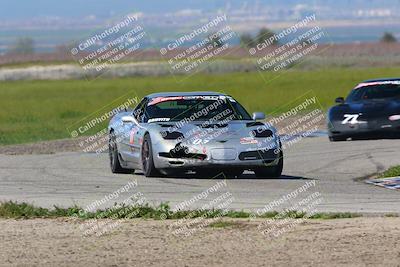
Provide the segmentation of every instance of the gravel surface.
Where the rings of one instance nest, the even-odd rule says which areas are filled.
[[[137,219],[123,222],[118,226],[101,236],[83,237],[80,227],[84,222],[67,219],[0,220],[0,266],[161,266],[400,266],[400,218],[357,218],[355,219],[321,220],[309,220],[274,238],[262,235],[258,229],[260,221],[234,220],[232,225],[224,228],[205,227],[186,237],[176,236],[170,230],[175,221],[158,221]]]

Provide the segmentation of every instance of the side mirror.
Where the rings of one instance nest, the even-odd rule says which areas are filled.
[[[264,113],[262,112],[254,112],[252,116],[253,120],[264,120],[266,117]]]
[[[339,97],[335,99],[335,102],[341,104],[343,104],[345,101],[343,97]]]
[[[121,119],[123,123],[136,123],[136,119],[132,116],[123,116]]]

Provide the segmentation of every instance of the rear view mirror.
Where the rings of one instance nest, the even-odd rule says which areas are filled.
[[[335,99],[335,102],[341,104],[343,104],[345,101],[343,97],[339,97]]]
[[[254,112],[252,117],[254,121],[255,120],[264,120],[265,118],[265,114],[262,112]]]

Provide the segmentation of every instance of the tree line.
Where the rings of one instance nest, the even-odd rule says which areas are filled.
[[[254,36],[249,33],[244,33],[239,36],[240,41],[240,45],[247,48],[254,47],[258,44],[265,42],[268,39],[275,35],[275,32],[270,29],[266,28],[261,28],[255,36]],[[33,38],[27,37],[21,37],[16,40],[12,45],[10,45],[7,51],[7,54],[33,54],[35,51],[35,43]],[[389,32],[385,32],[380,39],[380,42],[385,43],[393,43],[397,42],[397,39],[393,33]],[[222,40],[218,39],[218,37],[214,37],[212,41],[215,44],[220,48],[223,44]],[[279,41],[274,39],[273,45],[279,45]]]

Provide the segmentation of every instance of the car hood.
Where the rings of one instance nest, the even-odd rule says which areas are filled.
[[[227,123],[219,122],[213,123],[209,123],[205,121],[196,121],[188,123],[172,122],[159,122],[150,124],[153,129],[161,132],[166,131],[171,132],[175,131],[180,132],[187,138],[198,135],[207,135],[211,136],[213,135],[216,140],[225,139],[248,137],[250,137],[253,130],[261,129],[264,130],[271,130],[274,135],[276,134],[275,128],[265,123],[253,121],[231,121]]]

